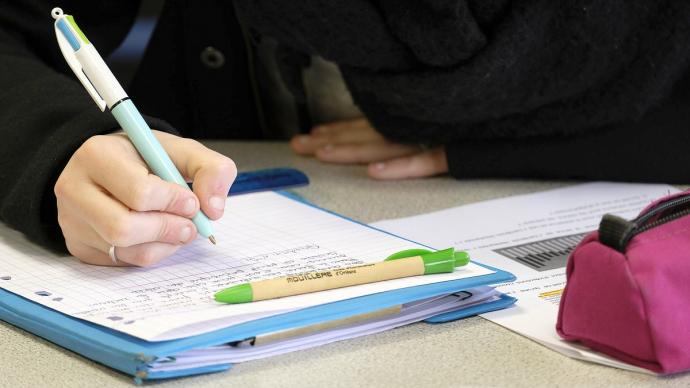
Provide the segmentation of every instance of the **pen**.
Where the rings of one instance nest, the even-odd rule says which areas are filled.
[[[58,43],[65,59],[72,70],[101,110],[109,109],[139,153],[154,173],[165,181],[172,182],[189,189],[186,182],[169,157],[126,93],[94,47],[79,28],[71,15],[65,15],[61,8],[53,8],[51,14],[55,21],[55,31]],[[207,238],[214,244],[216,243],[211,223],[201,210],[192,218],[199,234]]]
[[[323,332],[369,321],[380,319],[401,313],[404,306],[400,304],[364,313],[352,315],[342,318],[325,321],[278,331],[260,334],[243,340],[230,342],[228,345],[238,348],[245,348],[248,346],[262,346],[280,341],[313,334],[319,332]]]
[[[364,284],[413,276],[453,272],[455,267],[464,266],[470,261],[468,253],[461,251],[455,252],[454,247],[434,252],[418,249],[402,251],[391,256],[382,262],[352,267],[310,272],[237,285],[217,292],[214,297],[217,302],[236,304],[271,299]]]

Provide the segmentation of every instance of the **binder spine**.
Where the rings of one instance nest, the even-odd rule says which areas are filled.
[[[148,365],[142,360],[152,356],[144,356],[143,352],[136,353],[128,352],[124,342],[117,347],[111,342],[118,342],[115,333],[105,333],[103,328],[81,321],[82,326],[81,330],[76,331],[72,329],[74,323],[73,319],[53,310],[36,304],[7,291],[0,289],[0,319],[39,336],[47,340],[97,362],[133,376],[142,371],[147,371]]]

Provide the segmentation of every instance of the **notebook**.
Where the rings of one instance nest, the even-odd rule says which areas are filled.
[[[420,276],[239,305],[224,305],[213,301],[212,293],[235,284],[300,272],[357,265],[379,261],[394,252],[423,246],[339,216],[304,202],[285,192],[262,192],[229,197],[224,218],[214,224],[219,245],[214,247],[201,238],[153,268],[98,267],[85,265],[70,257],[57,256],[30,243],[20,234],[4,226],[0,230],[0,318],[113,368],[143,379],[159,379],[228,369],[232,363],[259,358],[371,333],[430,318],[437,322],[505,307],[515,301],[484,286],[513,280],[512,274],[474,262],[449,274]]]

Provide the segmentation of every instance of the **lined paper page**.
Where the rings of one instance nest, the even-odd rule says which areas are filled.
[[[0,224],[0,287],[64,313],[150,341],[173,339],[203,333],[266,316],[315,305],[399,288],[488,274],[490,270],[471,264],[451,274],[415,277],[240,305],[217,304],[212,297],[216,291],[236,284],[301,272],[338,267],[344,267],[379,261],[394,252],[419,246],[408,241],[359,224],[272,192],[267,192],[229,198],[223,219],[213,224],[219,245],[215,247],[202,237],[158,265],[148,268],[101,267],[84,264],[69,256],[60,257],[29,243],[18,233]]]

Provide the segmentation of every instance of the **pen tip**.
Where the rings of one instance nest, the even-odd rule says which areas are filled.
[[[216,238],[212,235],[210,236],[208,237],[210,238],[208,238],[211,243],[215,245],[217,244]]]

